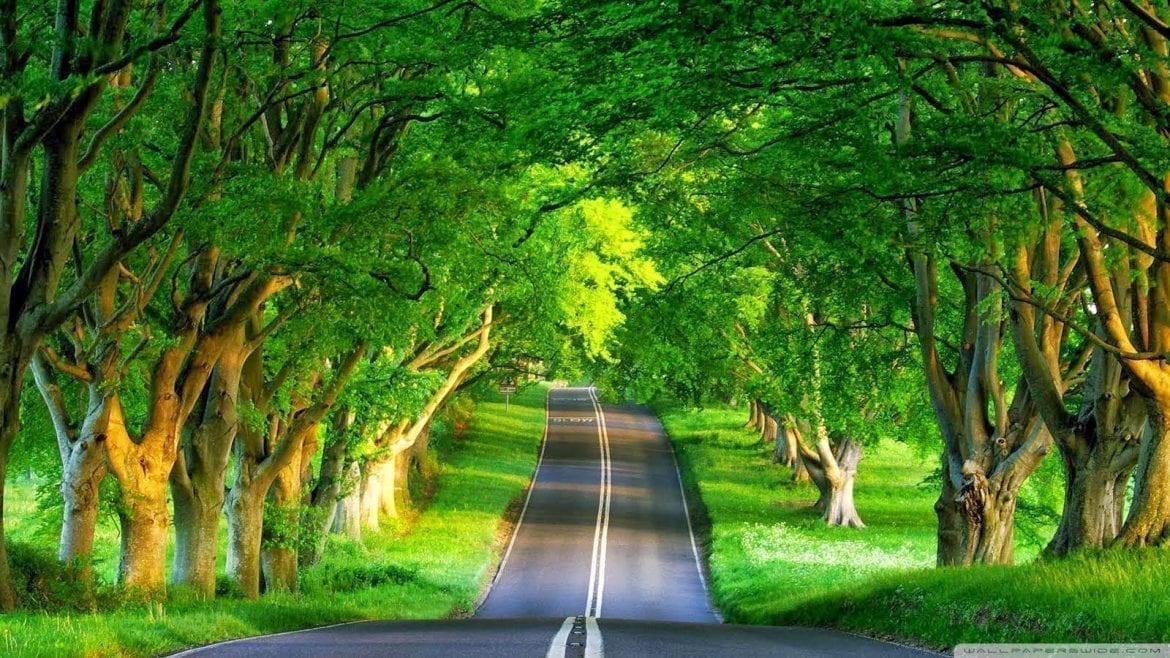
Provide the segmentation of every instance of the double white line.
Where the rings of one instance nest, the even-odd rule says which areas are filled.
[[[585,609],[587,617],[599,617],[601,613],[605,584],[605,572],[608,534],[612,493],[612,474],[608,433],[604,413],[598,401],[595,389],[590,386],[589,393],[598,421],[598,436],[601,458],[602,474],[597,519],[594,538],[589,583],[589,591]]]
[[[612,491],[612,472],[608,432],[603,409],[599,402],[594,387],[589,387],[589,399],[594,408],[598,426],[598,437],[601,459],[601,482],[597,517],[592,552],[588,594],[584,618],[569,617],[565,619],[559,631],[554,637],[545,658],[563,658],[567,653],[570,634],[580,634],[584,636],[584,654],[586,658],[604,658],[604,645],[597,619],[601,613],[605,584],[605,572]]]

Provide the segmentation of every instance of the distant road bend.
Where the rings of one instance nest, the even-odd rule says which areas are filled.
[[[655,415],[640,406],[602,406],[592,388],[566,388],[549,391],[546,437],[534,480],[514,534],[489,593],[471,620],[361,622],[228,642],[190,650],[178,655],[199,657],[420,656],[544,656],[548,658],[599,656],[693,656],[896,657],[935,656],[928,652],[830,630],[724,625],[710,606],[674,455]]]

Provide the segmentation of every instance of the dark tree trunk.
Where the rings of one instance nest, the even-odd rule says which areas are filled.
[[[302,519],[302,525],[311,526],[316,535],[310,547],[299,555],[301,566],[315,564],[321,560],[325,549],[328,534],[334,526],[334,522],[338,512],[338,502],[345,481],[346,452],[348,440],[347,431],[352,422],[351,413],[346,408],[337,412],[334,417],[332,441],[323,452],[318,479],[311,493],[309,502]]]
[[[934,507],[937,519],[937,566],[963,566],[964,524],[962,515],[956,502],[959,492],[948,472],[949,468],[945,453],[942,459],[942,485],[939,497],[936,501]]]
[[[16,605],[15,591],[12,583],[5,531],[4,514],[5,488],[10,451],[19,427],[19,398],[26,365],[21,359],[10,358],[10,353],[0,355],[7,358],[0,359],[0,610],[9,611],[14,609]],[[9,339],[0,339],[7,343]]]

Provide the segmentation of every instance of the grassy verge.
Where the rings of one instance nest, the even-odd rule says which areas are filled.
[[[893,441],[868,449],[859,469],[856,496],[859,512],[868,527],[861,530],[827,528],[809,507],[816,496],[813,486],[792,484],[788,470],[772,464],[770,450],[759,444],[754,433],[744,430],[745,411],[719,407],[696,412],[662,404],[658,411],[675,445],[690,495],[706,515],[712,595],[729,622],[829,626],[941,649],[963,642],[1164,641],[1170,638],[1170,603],[1156,574],[1170,571],[1170,558],[1164,550],[1125,556],[1107,554],[1057,562],[1031,562],[1039,547],[1019,540],[1016,559],[1024,566],[963,569],[933,569],[935,543],[934,488],[920,486],[932,470],[929,459]]]
[[[157,655],[196,645],[228,639],[363,619],[411,619],[459,616],[470,611],[502,549],[501,521],[510,504],[523,493],[535,464],[544,421],[544,387],[532,387],[513,397],[509,413],[505,413],[503,400],[480,402],[468,432],[454,446],[443,463],[436,492],[425,511],[410,526],[367,537],[364,545],[341,540],[332,542],[325,561],[305,571],[300,595],[269,595],[256,602],[227,599],[206,602],[173,600],[164,605],[122,608],[96,613],[18,613],[0,616],[0,656],[138,656]]]

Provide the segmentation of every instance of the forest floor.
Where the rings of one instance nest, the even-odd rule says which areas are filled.
[[[961,642],[1170,642],[1170,599],[1165,596],[1163,575],[1170,572],[1170,551],[1154,549],[1123,557],[1109,551],[1068,560],[1044,560],[1036,558],[1052,528],[1042,526],[1017,534],[1015,567],[935,568],[935,457],[892,440],[867,448],[856,481],[856,504],[866,529],[827,528],[810,506],[817,496],[812,484],[793,484],[790,470],[772,463],[772,447],[761,444],[756,433],[744,428],[747,411],[720,405],[696,411],[662,404],[657,409],[679,456],[680,466],[706,541],[713,599],[730,623],[824,626],[945,650]]]
[[[19,612],[0,616],[0,656],[151,656],[222,640],[365,619],[431,619],[469,615],[490,576],[507,536],[500,521],[525,491],[537,459],[544,423],[544,386],[528,388],[513,397],[507,413],[502,400],[478,402],[469,429],[458,439],[441,433],[432,439],[432,448],[442,454],[434,495],[425,509],[407,521],[390,524],[378,533],[367,533],[364,544],[338,538],[331,539],[324,562],[302,571],[299,594],[267,594],[257,602],[222,596],[214,601],[194,601],[174,591],[166,604],[99,606],[96,611]],[[56,542],[51,525],[40,522],[47,514],[36,514],[35,484],[16,482],[9,484],[10,535],[18,553],[29,555],[32,562]],[[107,581],[116,564],[117,533],[111,521],[102,524],[97,568]]]

